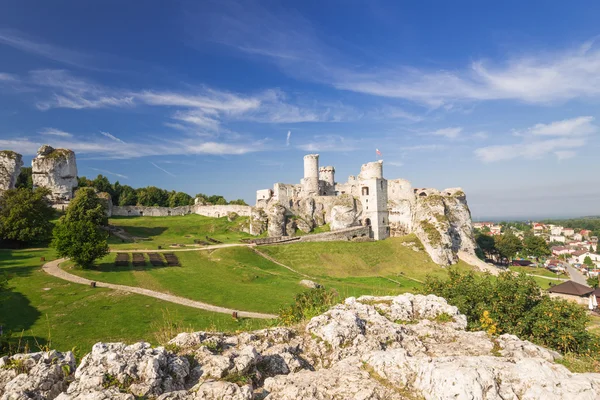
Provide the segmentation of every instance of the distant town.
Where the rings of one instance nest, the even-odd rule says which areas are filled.
[[[583,226],[571,227],[581,221],[581,225],[587,225],[587,220],[583,219],[579,220],[569,220],[569,227],[557,223],[531,222],[474,222],[473,226],[477,234],[499,238],[506,234],[513,235],[520,239],[525,245],[527,237],[543,238],[547,246],[548,251],[535,254],[525,251],[527,246],[523,246],[516,252],[515,257],[508,260],[499,253],[493,255],[486,261],[496,263],[509,262],[513,265],[543,267],[553,272],[560,273],[566,273],[568,266],[575,268],[584,275],[589,278],[597,277],[600,272],[600,252],[598,248],[598,231],[584,228]],[[481,237],[477,242],[482,242]]]

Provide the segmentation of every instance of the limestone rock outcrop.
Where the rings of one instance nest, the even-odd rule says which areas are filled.
[[[0,151],[0,194],[7,190],[15,188],[16,183],[22,166],[23,166],[22,155],[8,150]]]
[[[360,215],[355,206],[349,206],[337,205],[332,207],[331,211],[330,220],[330,227],[332,231],[344,229],[360,225],[359,219]]]
[[[397,296],[349,298],[321,315],[315,317],[302,328],[278,327],[233,335],[211,332],[181,333],[166,346],[153,348],[148,344],[97,343],[75,370],[71,353],[41,353],[0,358],[0,399],[133,399],[137,397],[165,400],[204,399],[249,400],[253,399],[278,400],[391,399],[464,400],[539,399],[600,399],[600,373],[573,374],[556,362],[561,355],[508,334],[491,338],[486,332],[466,332],[467,319],[441,297],[406,294]]]
[[[73,191],[77,186],[77,169],[75,153],[67,149],[55,149],[47,145],[43,145],[38,151],[37,155],[32,161],[32,177],[34,187],[45,187],[51,190],[51,200],[55,202],[61,202],[71,200],[73,196]]]
[[[268,219],[268,235],[273,237],[282,236],[286,236],[286,208],[278,204],[272,204],[266,212]]]
[[[419,239],[434,262],[443,265],[449,265],[456,262],[458,252],[464,252],[473,255],[477,246],[474,238],[471,217],[464,192],[459,188],[445,190],[441,192],[430,190],[420,193],[416,198],[413,210],[412,229]]]

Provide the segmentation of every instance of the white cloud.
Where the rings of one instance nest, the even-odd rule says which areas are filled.
[[[527,130],[525,134],[540,136],[553,136],[557,137],[568,136],[580,136],[590,134],[596,132],[598,128],[592,124],[594,117],[588,116],[581,117],[570,119],[553,122],[549,124],[537,124]]]
[[[291,135],[291,131],[289,131],[287,132],[286,141],[286,146],[290,146]]]
[[[472,136],[477,139],[487,139],[489,136],[490,135],[486,132],[484,131],[481,131],[474,133]]]
[[[463,130],[463,128],[459,127],[454,127],[452,128],[445,128],[434,131],[431,134],[435,136],[441,136],[445,137],[449,139],[454,139],[458,138]]]
[[[125,144],[125,142],[124,141],[109,133],[108,132],[100,131],[100,135],[101,134],[106,137],[117,142]]]
[[[41,130],[38,132],[42,135],[58,136],[63,137],[70,137],[74,136],[72,134],[58,129],[52,128],[45,128]]]
[[[579,117],[571,119],[558,121],[547,124],[537,124],[523,131],[520,135],[523,140],[519,143],[504,145],[494,145],[475,149],[475,155],[484,162],[492,162],[515,159],[516,158],[537,159],[549,154],[553,154],[561,161],[575,156],[575,149],[585,146],[587,142],[587,136],[599,132],[598,126],[594,125],[592,117]]]

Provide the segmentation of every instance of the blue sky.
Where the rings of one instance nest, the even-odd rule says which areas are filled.
[[[302,175],[302,155],[319,152],[322,165],[335,165],[337,182],[358,172],[362,163],[374,160],[376,147],[382,151],[386,178],[406,178],[417,187],[464,187],[474,218],[562,216],[600,214],[599,128],[600,78],[600,2],[582,1],[574,5],[557,1],[452,2],[323,1],[58,1],[0,0],[0,147],[24,153],[27,165],[41,143],[76,150],[80,175],[93,177],[100,173],[134,187],[150,185],[193,193],[220,194],[253,202],[256,189],[271,187],[273,182],[298,182]]]

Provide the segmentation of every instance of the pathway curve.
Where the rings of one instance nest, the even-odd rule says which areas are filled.
[[[576,269],[570,265],[567,264],[567,270],[572,280],[577,283],[587,286],[588,286],[587,281],[584,275]]]
[[[196,301],[181,297],[142,288],[99,282],[96,281],[96,286],[138,294],[162,300],[173,303],[213,312],[231,314],[236,311],[240,317],[248,318],[269,319],[277,318],[276,315],[270,314],[241,311],[222,307]],[[43,270],[47,273],[55,277],[78,284],[90,285],[92,281],[82,277],[68,273],[60,268],[59,264],[67,260],[63,258],[43,264]]]

